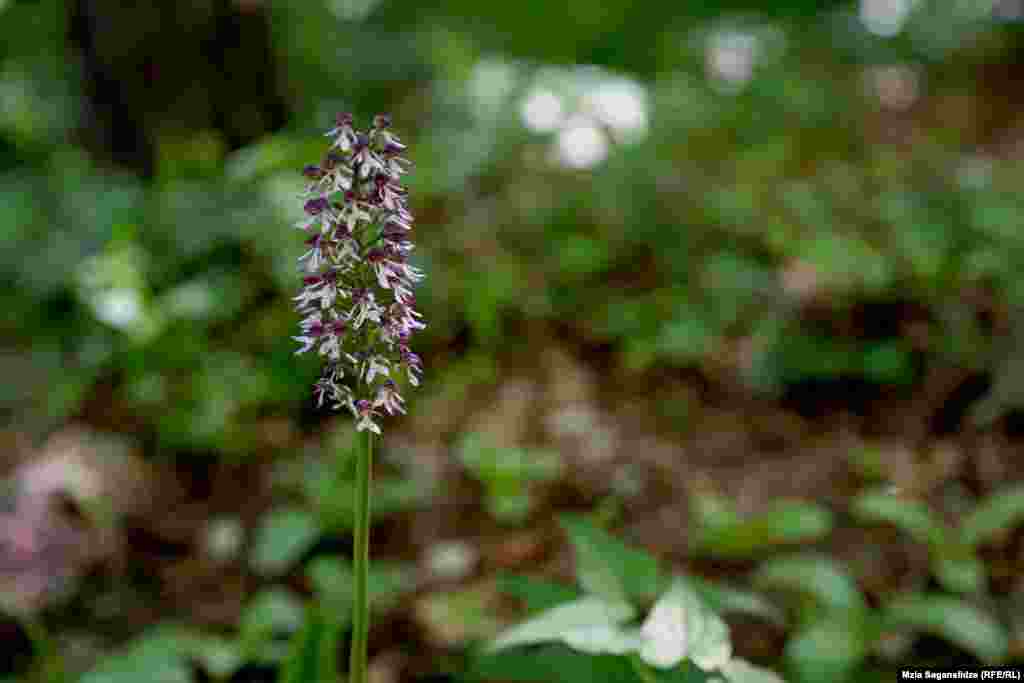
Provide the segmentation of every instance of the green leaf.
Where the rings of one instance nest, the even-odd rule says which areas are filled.
[[[191,658],[201,665],[208,675],[218,680],[228,680],[245,662],[242,649],[237,642],[221,637],[210,635],[202,635],[195,638],[190,649]]]
[[[278,653],[268,648],[272,640],[285,636],[290,637],[301,629],[304,619],[304,609],[298,597],[290,590],[280,587],[271,587],[261,591],[251,599],[240,617],[239,628],[239,638],[248,657],[266,661],[274,661]]]
[[[649,599],[658,593],[663,581],[656,559],[647,552],[632,548],[610,534],[580,517],[564,516],[560,520],[575,550],[577,578],[586,592],[601,596],[612,602],[628,599]]]
[[[498,447],[488,443],[481,434],[469,434],[462,440],[457,456],[463,466],[485,485],[488,513],[502,523],[515,524],[524,521],[532,509],[531,483],[555,479],[561,468],[561,461],[557,452],[533,449]]]
[[[490,647],[494,650],[499,650],[517,646],[556,641],[566,642],[566,637],[572,631],[583,631],[597,627],[616,626],[633,618],[635,614],[634,608],[626,602],[608,602],[596,596],[588,596],[554,607],[523,623],[509,629],[495,640]]]
[[[1018,485],[997,492],[983,501],[969,514],[964,518],[960,525],[960,531],[963,541],[972,546],[989,541],[1000,533],[1007,533],[1024,522],[1024,485]]]
[[[562,639],[567,645],[575,650],[589,654],[608,654],[623,655],[641,649],[644,641],[638,629],[623,629],[613,625],[604,624],[573,629],[564,633]]]
[[[920,501],[904,499],[888,493],[873,490],[860,495],[851,503],[851,512],[859,520],[870,523],[886,523],[894,525],[905,532],[917,541],[932,548],[938,548],[949,542],[949,530],[935,518],[931,511]]]
[[[705,606],[684,579],[676,579],[668,591],[655,603],[643,624],[642,631],[644,642],[639,655],[647,664],[664,669],[675,667],[685,658],[693,661],[697,666],[706,671],[718,668],[730,659],[732,652],[728,628],[719,616]]]
[[[903,342],[883,342],[872,346],[865,350],[862,359],[864,376],[870,381],[881,384],[905,384],[912,380],[914,376],[913,355]]]
[[[866,609],[866,604],[862,595],[855,582],[839,564],[828,556],[809,553],[804,553],[771,559],[760,566],[753,576],[753,583],[761,589],[780,589],[810,595],[821,606],[830,609]]]
[[[948,590],[955,593],[962,593],[973,594],[984,590],[987,577],[985,564],[974,553],[969,547],[959,544],[955,544],[937,549],[932,564],[932,570],[937,580]]]
[[[579,597],[579,591],[574,587],[559,583],[521,575],[503,574],[498,577],[498,591],[509,594],[524,603],[528,613],[535,613],[575,599]]]
[[[798,680],[810,683],[827,680],[843,681],[847,679],[866,658],[870,643],[864,621],[864,614],[853,611],[836,612],[796,633],[786,645],[785,655],[789,668],[795,673]]]
[[[159,683],[192,683],[192,673],[188,658],[191,635],[179,626],[163,625],[150,630],[121,649],[106,657],[98,667],[80,677],[80,683],[132,683],[143,680]]]
[[[783,679],[776,673],[768,669],[756,666],[740,658],[733,658],[722,667],[722,673],[730,683],[784,683]]]
[[[351,561],[332,557],[315,557],[306,568],[306,573],[313,587],[315,595],[320,602],[326,605],[330,605],[332,609],[342,610],[346,612],[351,609],[354,592],[354,578],[351,566]]]
[[[574,651],[563,645],[549,645],[526,651],[519,650],[486,653],[475,658],[470,668],[471,680],[486,681],[496,680],[535,683],[631,683],[637,680],[630,664],[624,657],[611,655],[590,655]]]
[[[193,662],[202,667],[207,674],[223,679],[229,678],[244,662],[243,652],[237,643],[222,637],[194,631],[172,624],[164,624],[151,629],[122,649],[111,654],[96,668],[78,680],[90,683],[126,683],[137,680],[152,680],[161,683],[191,683],[193,679]]]
[[[295,563],[316,541],[321,531],[318,523],[310,512],[302,509],[289,507],[272,510],[264,517],[255,537],[251,558],[252,567],[258,573],[265,576],[281,574]]]
[[[825,507],[813,503],[785,502],[764,513],[749,518],[715,527],[709,526],[699,528],[694,532],[693,549],[696,554],[730,558],[741,558],[752,557],[781,545],[811,543],[821,540],[831,532],[833,525],[832,515]]]
[[[884,612],[887,625],[926,632],[945,639],[986,662],[995,663],[1005,658],[1009,647],[1009,639],[1006,628],[988,613],[961,599],[942,594],[915,594],[900,595],[887,605]]]
[[[305,625],[293,640],[289,654],[283,663],[278,679],[279,683],[309,683],[313,681],[327,683],[339,681],[338,661],[339,646],[343,628],[341,621],[332,613],[311,607],[307,614]]]
[[[646,667],[646,672],[631,679],[637,683],[726,683],[721,672],[706,672],[688,661],[672,669],[663,670]],[[634,655],[638,664],[643,664],[643,660]],[[641,673],[637,669],[637,674]]]
[[[685,579],[693,588],[704,603],[717,613],[722,614],[738,613],[759,617],[780,625],[784,622],[784,616],[781,610],[762,596],[751,591],[718,582],[714,582],[698,577],[689,576]]]

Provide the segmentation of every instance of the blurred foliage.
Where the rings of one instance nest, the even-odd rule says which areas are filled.
[[[441,344],[467,332],[486,349],[516,342],[507,322],[532,319],[566,323],[591,342],[613,345],[627,369],[703,364],[739,343],[748,349],[738,368],[755,388],[772,389],[809,378],[852,376],[877,384],[907,385],[918,375],[917,348],[883,320],[846,332],[809,326],[800,311],[811,302],[825,303],[838,321],[862,301],[912,302],[926,308],[927,354],[977,368],[993,362],[985,328],[964,294],[980,287],[1008,307],[1021,296],[1020,161],[1001,149],[999,110],[982,117],[992,84],[971,76],[1013,67],[1019,48],[1019,26],[984,13],[924,6],[894,17],[892,39],[851,3],[699,4],[664,18],[629,11],[626,3],[538,5],[464,13],[459,3],[444,3],[413,23],[395,2],[276,3],[228,13],[208,2],[178,9],[180,22],[215,40],[234,30],[252,38],[244,50],[266,50],[276,65],[250,107],[254,120],[243,126],[244,111],[221,121],[214,86],[201,79],[214,112],[187,114],[191,96],[164,112],[156,105],[179,76],[173,63],[154,65],[168,82],[152,81],[149,99],[131,89],[122,113],[144,132],[137,156],[113,167],[101,148],[78,143],[115,134],[99,112],[97,59],[140,58],[129,44],[99,42],[88,13],[110,11],[110,21],[139,21],[149,36],[155,25],[142,9],[119,14],[103,2],[83,0],[74,7],[46,0],[4,3],[0,63],[0,186],[3,190],[5,333],[13,356],[31,361],[5,389],[7,412],[42,429],[76,413],[98,381],[116,375],[117,398],[169,448],[244,454],[260,446],[250,426],[261,415],[300,404],[316,369],[291,358],[293,318],[282,304],[297,279],[291,264],[301,246],[287,226],[296,213],[297,170],[323,151],[316,134],[336,109],[392,109],[414,144],[418,168],[410,188],[422,211],[419,262],[430,274],[420,298],[431,322],[426,344]],[[283,129],[258,127],[281,101],[292,114]],[[86,31],[78,54],[64,37]],[[264,35],[249,13],[267,16]]]
[[[831,532],[833,525],[831,513],[821,505],[795,501],[780,501],[770,509],[753,517],[744,519],[733,509],[729,499],[713,493],[697,493],[690,498],[693,518],[696,522],[692,537],[692,550],[697,554],[726,558],[756,558],[777,546],[813,543],[822,539]]]
[[[978,593],[985,589],[987,581],[985,565],[977,554],[977,547],[991,539],[1006,535],[1024,519],[1024,489],[1018,485],[994,493],[964,517],[958,528],[952,528],[940,521],[928,507],[919,501],[898,497],[882,491],[866,491],[851,501],[851,511],[856,519],[864,524],[887,523],[899,528],[928,550],[934,575],[943,587],[952,593]]]
[[[533,503],[530,492],[530,484],[536,482],[548,482],[556,479],[560,470],[560,461],[557,453],[535,449],[499,448],[486,444],[484,437],[467,433],[457,454],[458,461],[485,486],[485,503],[491,516],[504,523],[522,523],[530,514]]]
[[[313,524],[327,531],[349,533],[354,525],[355,457],[353,431],[350,424],[327,434],[324,451],[334,457],[330,461],[319,457],[303,463],[296,486],[289,486],[287,481],[282,481],[282,489],[295,489],[301,494]],[[373,502],[373,513],[376,518],[382,519],[404,511],[415,511],[427,505],[435,494],[435,485],[409,463],[402,463],[397,467],[380,467],[374,475]]]
[[[671,580],[662,576],[657,559],[644,551],[632,548],[583,518],[564,517],[561,521],[575,552],[577,580],[584,595],[554,604],[505,631],[481,652],[471,671],[493,671],[492,676],[525,681],[565,681],[563,668],[540,668],[535,661],[526,665],[514,655],[524,647],[555,642],[570,648],[547,651],[568,659],[562,666],[590,668],[590,680],[626,681],[725,680],[734,683],[778,683],[782,680],[773,672],[732,657],[729,629],[720,616],[708,607],[690,579],[678,576]],[[530,605],[553,598],[551,585],[522,578],[507,584]],[[640,629],[631,625],[638,613],[636,601],[654,602]]]
[[[910,591],[890,596],[880,608],[870,607],[856,580],[843,565],[825,555],[807,552],[776,556],[758,564],[747,579],[757,592],[695,577],[678,578],[700,604],[712,606],[721,613],[740,612],[771,621],[782,619],[791,633],[786,645],[785,660],[788,679],[796,682],[885,680],[874,660],[880,658],[895,666],[907,656],[910,640],[894,649],[890,643],[927,634],[940,637],[980,663],[1004,662],[1008,652],[1008,628],[981,599],[972,601],[947,594]],[[494,650],[483,651],[475,666],[513,680],[536,681],[558,680],[554,669],[537,669],[516,657],[517,646],[557,641],[572,649],[550,651],[590,659],[577,665],[594,667],[597,680],[649,680],[627,669],[618,679],[610,672],[623,665],[622,654],[635,647],[628,625],[637,613],[624,598],[630,594],[626,588],[644,576],[645,598],[668,587],[666,582],[651,575],[660,573],[657,560],[646,552],[629,547],[583,519],[565,518],[562,522],[576,553],[576,573],[583,595],[570,588],[526,577],[506,577],[502,586],[526,605],[530,618],[506,631],[495,643]],[[703,627],[694,626],[696,616],[680,617],[699,633]],[[686,601],[674,607],[684,613],[696,608]],[[681,666],[678,671],[695,673],[693,667]],[[644,638],[651,638],[645,623]]]
[[[533,350],[521,330],[552,328],[611,353],[617,368],[636,373],[687,368],[739,376],[755,391],[776,392],[801,382],[842,378],[907,391],[930,362],[993,372],[996,387],[977,415],[983,424],[1021,403],[1019,343],[998,344],[1002,331],[1019,340],[1024,279],[1021,119],[1024,42],[1018,2],[722,1],[639,11],[626,0],[413,5],[397,0],[115,3],[111,0],[0,0],[0,345],[0,419],[36,436],[74,417],[137,435],[164,456],[250,459],[286,448],[260,425],[282,414],[309,428],[315,362],[294,358],[296,268],[299,169],[325,152],[321,134],[337,111],[391,112],[417,166],[409,187],[418,219],[416,263],[429,274],[418,299],[430,324],[421,343],[430,363],[423,399],[451,406],[496,379],[503,350]],[[1022,521],[1021,491],[1010,487],[982,501],[956,526],[923,504],[866,491],[850,508],[861,523],[894,525],[928,550],[939,593],[916,591],[869,609],[855,577],[822,555],[774,556],[752,574],[755,587],[785,597],[772,602],[742,586],[692,580],[697,595],[714,610],[790,620],[784,664],[796,681],[869,680],[878,652],[900,651],[898,631],[933,633],[981,661],[998,661],[1008,651],[1003,626],[991,614],[982,546],[997,543]],[[162,626],[129,643],[85,680],[188,680],[193,664],[222,679],[259,653],[302,680],[339,638],[339,625],[289,592],[252,596],[235,635],[198,635],[186,626]],[[304,571],[321,602],[344,602],[347,568],[336,558],[308,558],[316,543],[351,526],[350,477],[342,461],[305,468],[287,492],[292,501],[261,519],[248,558],[264,579]],[[692,554],[743,562],[829,537],[836,519],[821,505],[793,503],[744,519],[724,500],[695,496]],[[534,484],[559,476],[556,457],[467,440],[460,461],[486,489],[488,512],[503,523],[527,518]],[[665,589],[656,561],[579,520],[566,523],[581,561],[581,587],[650,602]],[[572,680],[629,680],[629,663],[548,645],[481,666],[478,673],[536,681],[556,669]],[[434,493],[408,472],[386,467],[375,491],[375,515],[419,509]],[[502,585],[536,611],[578,598],[576,589],[510,578]],[[457,594],[434,611],[480,610],[481,597]],[[389,596],[404,594],[407,576],[384,568],[380,580]]]

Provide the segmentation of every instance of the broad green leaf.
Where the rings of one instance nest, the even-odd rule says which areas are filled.
[[[332,683],[340,680],[338,666],[339,646],[343,628],[342,624],[331,611],[312,608],[307,613],[305,625],[293,640],[289,654],[283,663],[278,679],[279,683],[304,683],[317,682]]]
[[[730,558],[750,557],[781,545],[809,543],[819,541],[831,532],[833,525],[832,514],[825,508],[815,503],[784,502],[770,510],[747,519],[717,527],[703,527],[696,530],[693,543],[694,552],[698,554]]]
[[[297,595],[290,590],[282,587],[272,587],[263,590],[255,595],[249,602],[240,619],[241,631],[270,631],[276,633],[292,633],[299,629],[303,621],[303,606]]]
[[[776,673],[768,669],[756,666],[740,658],[732,658],[720,669],[730,683],[784,683],[783,679]]]
[[[870,643],[868,631],[865,626],[863,613],[849,612],[835,612],[795,634],[786,645],[785,655],[789,668],[795,673],[798,680],[810,683],[825,680],[845,681],[867,656]]]
[[[659,668],[673,668],[687,657],[705,671],[718,668],[728,661],[732,654],[728,628],[721,618],[706,607],[684,580],[676,579],[670,588],[653,606],[642,627],[644,642],[639,655],[646,663]]]
[[[567,645],[575,650],[589,654],[610,654],[621,655],[640,650],[644,641],[638,629],[624,629],[614,625],[606,624],[573,629],[564,633],[562,639]]]
[[[678,666],[670,669],[658,669],[645,664],[640,656],[634,653],[628,657],[634,664],[634,677],[628,680],[632,683],[727,683],[720,671],[707,672],[701,669],[691,662],[685,661]]]
[[[191,640],[189,634],[178,626],[166,625],[157,627],[132,641],[125,647],[107,656],[97,667],[80,678],[80,683],[133,683],[144,680],[156,683],[191,683],[193,679],[188,657]]]
[[[316,596],[318,600],[334,609],[348,613],[351,609],[354,590],[354,578],[349,560],[343,560],[333,557],[317,557],[310,562],[306,569],[306,573],[312,585]]]
[[[780,609],[762,596],[754,592],[719,582],[713,582],[700,577],[689,576],[685,579],[693,588],[703,602],[715,612],[721,614],[730,614],[735,613],[755,616],[781,625],[784,620],[784,615]]]
[[[566,634],[572,631],[603,626],[616,626],[630,620],[635,614],[634,608],[626,602],[608,602],[596,596],[588,596],[563,604],[545,611],[533,618],[508,630],[492,643],[491,648],[495,650],[552,641],[565,641]]]
[[[863,374],[867,379],[880,384],[906,384],[913,379],[913,355],[904,342],[900,341],[893,342],[883,342],[874,344],[865,350],[862,357]]]
[[[897,597],[885,607],[885,617],[887,625],[923,631],[945,639],[986,662],[992,663],[1001,661],[1006,655],[1010,644],[1006,628],[988,613],[966,601],[943,594],[921,594],[913,593]]]
[[[866,609],[866,604],[862,595],[855,582],[837,562],[825,555],[805,553],[771,559],[761,565],[753,575],[753,583],[761,589],[779,589],[807,594],[814,598],[821,606],[831,609]]]
[[[638,679],[626,657],[611,655],[590,655],[572,650],[564,645],[549,645],[526,651],[518,650],[487,653],[476,657],[470,669],[471,680],[486,681],[496,680],[507,681],[519,681],[527,683],[632,683]]]
[[[320,533],[320,526],[309,511],[297,508],[278,508],[270,512],[264,517],[255,537],[251,557],[252,568],[258,573],[265,576],[281,574],[295,563],[316,541]]]
[[[304,611],[301,601],[293,592],[282,587],[271,587],[260,592],[251,599],[240,617],[239,636],[244,651],[248,656],[257,658],[261,661],[273,660],[276,653],[268,652],[268,644],[276,638],[291,636],[301,629],[304,619]]]
[[[528,613],[535,613],[575,599],[579,597],[579,592],[575,587],[522,575],[503,574],[498,577],[498,590],[511,595],[524,603]]]
[[[579,517],[565,516],[560,519],[575,550],[577,578],[580,584],[586,592],[601,596],[612,602],[628,599],[649,599],[659,592],[663,580],[656,559],[647,552],[630,547],[604,530]]]
[[[210,635],[201,635],[195,637],[190,648],[191,658],[202,666],[206,673],[218,680],[228,680],[244,663],[243,649],[238,642],[221,637]]]
[[[245,657],[238,643],[223,637],[191,630],[171,624],[158,626],[137,638],[124,648],[111,654],[94,670],[86,674],[79,680],[94,683],[126,683],[137,680],[152,680],[161,683],[191,683],[193,679],[192,665],[197,664],[209,675],[226,680],[244,663]]]
[[[891,494],[877,491],[871,491],[860,495],[852,502],[851,509],[852,514],[861,521],[873,523],[886,523],[894,525],[908,534],[915,540],[932,548],[941,547],[949,541],[949,530],[937,520],[930,510],[920,501],[904,499]]]
[[[958,544],[937,549],[932,564],[932,570],[937,580],[948,590],[955,593],[962,593],[973,594],[984,590],[987,578],[985,564],[970,549]]]
[[[530,486],[532,482],[553,480],[561,469],[561,461],[557,452],[532,449],[499,447],[488,444],[480,434],[469,434],[463,440],[457,455],[460,461],[478,480],[485,484],[487,511],[501,523],[521,523],[529,515],[532,505]]]
[[[963,541],[971,546],[984,543],[1001,533],[1007,533],[1024,522],[1024,485],[1018,485],[995,493],[983,501],[969,514],[964,518],[960,525],[960,531]]]

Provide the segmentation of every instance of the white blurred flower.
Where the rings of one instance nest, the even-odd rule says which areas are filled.
[[[884,38],[893,37],[900,33],[916,4],[916,0],[860,0],[859,14],[861,22],[869,32]]]
[[[642,136],[646,131],[648,123],[646,97],[646,90],[638,83],[624,79],[602,81],[592,92],[584,96],[584,105],[587,111],[618,134],[629,137]]]
[[[95,314],[100,320],[120,329],[124,329],[132,327],[140,317],[142,313],[142,307],[141,298],[137,289],[119,288],[108,290],[97,295],[93,302]]]
[[[542,133],[551,132],[559,128],[564,120],[564,115],[562,99],[556,94],[545,88],[538,88],[531,91],[523,103],[521,110],[521,114],[524,124],[535,132]]]
[[[608,153],[608,141],[602,130],[589,118],[582,116],[575,116],[569,121],[564,129],[560,132],[557,143],[558,158],[561,163],[572,168],[581,169],[591,168],[604,160]]]
[[[752,78],[755,65],[761,54],[761,40],[757,35],[747,32],[728,30],[713,33],[709,38],[705,56],[705,66],[708,77],[720,85],[732,90],[739,90]]]

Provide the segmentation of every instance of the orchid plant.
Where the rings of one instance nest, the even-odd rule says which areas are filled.
[[[353,632],[350,662],[351,683],[366,683],[369,610],[367,585],[369,550],[370,489],[373,436],[382,434],[380,420],[384,414],[405,413],[397,379],[404,376],[411,385],[418,386],[422,372],[421,358],[409,348],[412,334],[426,327],[415,307],[414,286],[424,275],[406,261],[414,247],[411,238],[413,217],[407,206],[407,190],[398,182],[412,164],[401,156],[406,147],[390,130],[391,118],[378,114],[367,132],[354,129],[352,114],[340,114],[327,136],[332,142],[322,163],[308,166],[302,171],[309,182],[302,197],[305,218],[295,225],[307,234],[307,251],[298,259],[304,274],[302,291],[295,298],[297,311],[302,315],[299,354],[314,350],[324,359],[324,372],[313,388],[318,408],[327,401],[334,410],[350,410],[357,422],[358,450],[355,510]]]

